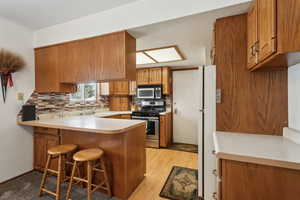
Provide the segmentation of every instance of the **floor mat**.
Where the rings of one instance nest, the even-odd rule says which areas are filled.
[[[27,174],[0,185],[0,200],[51,200],[55,199],[54,196],[46,194],[41,197],[38,197],[39,188],[42,176],[42,173],[35,171]],[[80,187],[75,185],[72,190],[72,200],[82,200],[86,199],[86,189]],[[56,183],[56,177],[48,177],[46,188],[52,191],[55,191]],[[116,198],[111,198],[104,194],[97,192],[93,193],[93,199],[102,200],[119,200]],[[65,197],[68,185],[64,183],[61,190],[62,191],[61,195],[61,199],[65,199]]]
[[[179,143],[174,143],[167,148],[169,149],[183,151],[187,152],[198,153],[198,145],[187,144]]]
[[[173,200],[197,200],[198,198],[198,171],[194,169],[185,168],[176,166],[174,166],[160,194],[161,197],[166,198]]]

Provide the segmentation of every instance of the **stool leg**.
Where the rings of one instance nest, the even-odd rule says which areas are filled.
[[[75,160],[74,162],[71,175],[69,184],[66,196],[66,200],[69,200],[70,199],[70,195],[72,187],[74,177],[77,165],[77,163]]]
[[[42,189],[44,188],[47,176],[49,165],[50,165],[51,155],[48,155],[46,165],[44,169],[44,171],[41,183],[39,192],[39,196],[41,196],[43,192]]]
[[[92,168],[93,170],[91,161],[88,161],[87,164],[87,173],[88,183],[87,187],[88,193],[88,200],[92,200]]]
[[[100,163],[101,163],[101,167],[104,171],[104,174],[105,184],[107,188],[108,194],[110,197],[112,196],[110,184],[108,178],[107,172],[104,160],[105,159],[101,158]]]
[[[58,174],[57,178],[56,193],[56,200],[59,200],[60,198],[60,192],[61,194],[60,190],[61,186],[62,172],[62,155],[59,155],[58,162]]]

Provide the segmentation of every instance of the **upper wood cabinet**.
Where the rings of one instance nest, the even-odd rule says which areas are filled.
[[[41,93],[54,92],[65,92],[67,93],[76,91],[76,86],[72,84],[62,84],[61,81],[61,76],[59,67],[58,62],[59,58],[59,54],[58,47],[56,46],[51,46],[53,47],[44,48],[35,50],[35,85],[36,91]]]
[[[258,56],[256,51],[258,43],[258,34],[257,30],[258,26],[258,21],[257,23],[258,17],[257,19],[258,12],[257,5],[257,1],[254,1],[248,13],[247,22],[248,20],[247,26],[248,24],[248,38],[247,45],[248,47],[247,52],[248,56],[247,63],[248,68],[252,68],[254,66],[258,63]]]
[[[158,67],[160,68],[149,68],[149,84],[162,84],[162,68]]]
[[[136,76],[137,81],[137,85],[142,85],[149,84],[149,69],[138,69],[137,72],[137,78]]]
[[[113,95],[129,95],[129,82],[127,81],[114,81],[109,83],[110,85],[110,94]]]
[[[163,88],[163,94],[167,95],[170,94],[171,94],[171,84],[172,80],[170,68],[168,67],[156,67],[154,68],[149,68],[137,69],[137,85],[157,84],[162,84]]]
[[[163,90],[163,94],[171,94],[172,92],[172,75],[171,71],[169,67],[163,67],[162,70],[162,82]]]
[[[273,54],[276,50],[276,0],[258,0],[258,39],[259,37],[258,46],[258,58],[259,62],[261,62]]]
[[[271,69],[271,70],[283,68],[296,64],[300,57],[299,55],[292,52],[300,52],[300,11],[299,13],[300,5],[300,0],[254,0],[248,14],[248,68],[252,70],[263,69]]]
[[[48,92],[68,92],[59,87],[65,87],[66,84],[62,85],[61,83],[67,83],[67,87],[74,83],[103,81],[114,80],[136,80],[136,40],[125,31],[120,32],[69,42],[35,49],[36,69],[37,91]]]

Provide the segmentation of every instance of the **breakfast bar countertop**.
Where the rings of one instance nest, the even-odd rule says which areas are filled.
[[[260,134],[247,134],[227,132],[222,132],[218,131],[214,133],[214,142],[216,154],[217,158],[257,164],[286,168],[300,170],[300,145],[284,136],[258,135]]]
[[[93,116],[76,116],[72,117],[68,117],[59,119],[46,119],[30,121],[18,121],[17,124],[38,127],[54,128],[61,129],[77,131],[81,131],[88,132],[104,134],[119,134],[127,131],[128,130],[145,124],[145,122],[140,120],[131,120],[119,119],[101,118]]]

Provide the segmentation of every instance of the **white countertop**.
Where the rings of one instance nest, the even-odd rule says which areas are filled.
[[[38,127],[42,127],[62,129],[69,130],[89,132],[105,134],[117,134],[125,132],[130,129],[145,124],[145,122],[140,120],[113,119],[107,118],[101,118],[93,116],[76,116],[74,117],[70,117],[59,119],[48,119],[29,121],[23,122],[18,120],[18,124],[31,126]]]
[[[275,136],[252,134],[246,134],[226,132],[214,132],[214,141],[216,154],[217,158],[226,159],[244,162],[266,165],[287,168],[300,170],[300,145],[285,137],[279,136]]]

